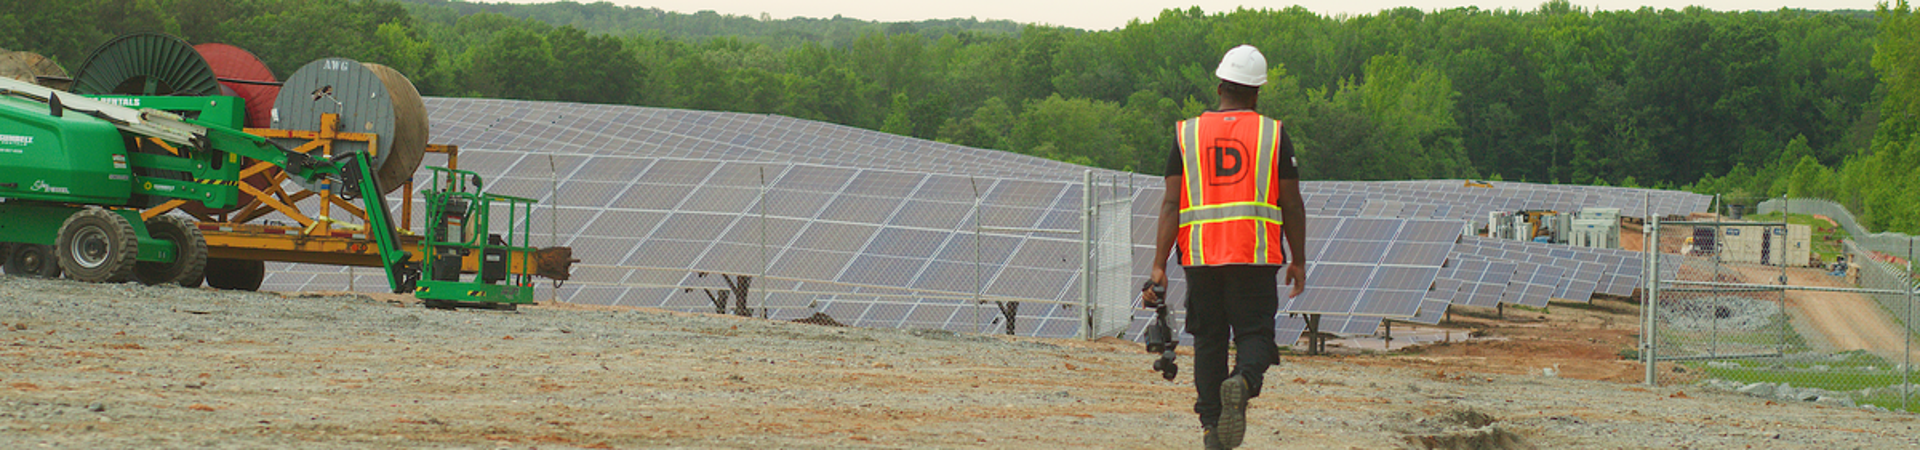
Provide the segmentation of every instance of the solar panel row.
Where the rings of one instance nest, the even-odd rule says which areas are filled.
[[[1468,187],[1463,180],[1420,180],[1385,182],[1316,182],[1315,190],[1327,197],[1329,206],[1343,211],[1358,209],[1359,214],[1335,214],[1387,217],[1450,219],[1462,221],[1485,221],[1487,211],[1550,210],[1571,212],[1586,208],[1619,208],[1624,216],[1644,216],[1649,211],[1660,214],[1673,214],[1705,210],[1711,197],[1692,193],[1634,188],[1546,185],[1523,183],[1492,182],[1493,187]]]
[[[482,173],[492,190],[542,199],[534,218],[537,245],[571,245],[584,261],[567,289],[543,288],[539,297],[587,303],[642,305],[694,311],[716,308],[703,289],[725,289],[721,274],[756,275],[751,291],[766,301],[774,318],[799,318],[821,311],[849,324],[991,332],[1005,325],[998,305],[973,302],[976,290],[989,299],[1024,302],[1014,320],[1020,334],[1069,337],[1078,330],[1078,237],[1043,233],[973,233],[973,226],[1078,229],[1082,215],[1081,166],[999,151],[975,149],[790,118],[753,114],[501,100],[428,98],[434,142],[461,145],[460,167]],[[1384,317],[1435,323],[1449,304],[1487,305],[1557,296],[1584,299],[1583,292],[1632,292],[1639,265],[1622,255],[1581,250],[1540,262],[1523,255],[1556,250],[1462,241],[1463,224],[1495,210],[1602,206],[1667,214],[1704,209],[1704,196],[1663,191],[1501,183],[1492,188],[1467,188],[1458,180],[1403,182],[1304,182],[1302,188],[1309,219],[1309,293],[1284,305],[1287,311],[1326,313],[1326,332],[1367,333]],[[1160,177],[1099,171],[1133,184],[1133,248],[1136,286],[1149,266],[1162,191]],[[331,267],[274,265],[266,288],[288,290],[380,286],[378,275]],[[1175,266],[1171,289],[1176,307],[1183,304],[1184,279]],[[1146,313],[1140,312],[1132,331],[1144,326]]]

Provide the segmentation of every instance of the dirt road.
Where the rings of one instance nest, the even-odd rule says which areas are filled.
[[[1808,336],[1809,342],[1817,346],[1823,344],[1828,348],[1817,348],[1824,351],[1866,350],[1895,363],[1904,361],[1901,355],[1906,346],[1906,336],[1899,323],[1889,316],[1885,309],[1868,296],[1850,293],[1801,291],[1787,291],[1788,308],[1797,319],[1804,320],[1804,324],[1796,322],[1803,335],[1813,332],[1818,334]],[[1787,268],[1788,284],[1800,286],[1835,287],[1851,287],[1842,278],[1828,275],[1825,271],[1813,268]],[[1747,281],[1760,283],[1778,278],[1781,270],[1776,267],[1733,265]],[[1920,351],[1912,352],[1913,361],[1920,361]]]
[[[308,297],[0,278],[0,448],[1113,448],[1199,448],[1201,437],[1191,412],[1190,369],[1172,382],[1160,380],[1138,343],[1015,338],[932,331],[839,328],[698,314],[557,305],[527,308],[519,312],[444,311],[356,296]],[[1767,400],[1685,386],[1656,388],[1540,375],[1539,369],[1560,362],[1567,376],[1612,377],[1636,367],[1612,354],[1634,344],[1621,327],[1633,324],[1633,308],[1555,306],[1552,313],[1509,314],[1508,319],[1456,318],[1492,341],[1458,342],[1407,353],[1284,357],[1262,397],[1251,402],[1247,448],[1888,448],[1920,445],[1915,416]]]

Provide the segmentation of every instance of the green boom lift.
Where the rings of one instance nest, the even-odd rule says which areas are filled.
[[[533,200],[482,192],[479,174],[435,167],[423,193],[429,230],[425,235],[401,235],[384,196],[412,183],[423,152],[445,152],[453,162],[457,149],[426,144],[427,113],[411,83],[391,68],[339,58],[311,61],[282,83],[245,50],[212,43],[193,48],[177,38],[157,33],[135,33],[115,38],[94,51],[69,82],[74,94],[0,77],[0,260],[8,274],[50,277],[65,275],[80,281],[166,283],[250,290],[259,287],[264,260],[383,267],[392,292],[414,294],[432,307],[479,307],[505,309],[531,302],[534,275],[565,281],[573,260],[567,247],[536,249],[528,245]],[[364,228],[330,219],[334,205],[364,220]],[[273,213],[283,214],[299,226],[247,223]],[[317,211],[301,210],[301,198],[317,199]],[[282,179],[300,187],[287,191]],[[504,223],[504,237],[492,228]]]
[[[312,183],[335,183],[341,196],[361,199],[367,206],[370,233],[378,245],[390,285],[396,293],[412,292],[420,270],[402,249],[365,153],[345,153],[329,160],[287,150],[269,140],[230,127],[151,108],[126,108],[127,98],[94,99],[0,77],[0,201],[0,241],[17,247],[7,263],[11,273],[24,253],[57,259],[59,269],[78,281],[198,284],[206,259],[205,241],[191,222],[174,216],[159,216],[143,221],[137,209],[140,197],[195,200],[215,208],[235,203],[233,184],[238,180],[239,157],[272,163],[293,178]],[[148,137],[177,148],[178,155],[141,152],[136,149]],[[148,102],[220,102],[242,104],[238,97],[154,98]],[[191,175],[183,178],[151,175],[161,171]],[[52,256],[32,249],[51,247]]]

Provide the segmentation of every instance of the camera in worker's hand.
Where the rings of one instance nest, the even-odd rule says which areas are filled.
[[[1159,300],[1154,319],[1145,330],[1146,350],[1150,353],[1158,353],[1162,356],[1155,361],[1153,367],[1162,374],[1163,378],[1170,381],[1179,374],[1176,359],[1176,350],[1179,342],[1175,337],[1171,326],[1165,297],[1166,289],[1163,284],[1159,285],[1148,282],[1142,290],[1150,290]]]

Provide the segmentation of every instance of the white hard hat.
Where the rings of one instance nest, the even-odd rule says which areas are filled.
[[[1227,51],[1216,71],[1216,76],[1223,80],[1243,85],[1257,87],[1262,86],[1267,80],[1267,63],[1264,57],[1258,49],[1250,45],[1241,45]]]

